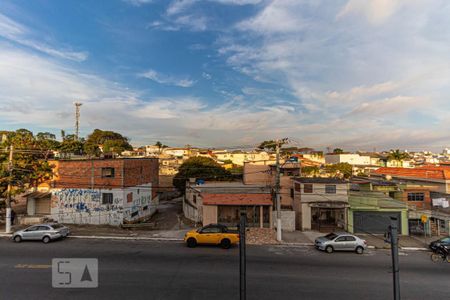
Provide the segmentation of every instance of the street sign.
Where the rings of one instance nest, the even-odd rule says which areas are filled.
[[[422,223],[427,223],[428,219],[429,218],[425,215],[422,215],[421,218]]]

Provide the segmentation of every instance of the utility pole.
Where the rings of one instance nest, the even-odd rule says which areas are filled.
[[[240,262],[239,267],[240,265],[240,300],[246,300],[246,236],[245,238],[246,232],[246,218],[247,214],[246,209],[241,209],[240,213],[239,236],[239,252]]]
[[[400,300],[400,289],[399,272],[399,268],[398,245],[398,219],[394,217],[391,217],[391,224],[389,228],[390,230],[391,253],[392,258],[393,278],[393,286],[394,300]]]
[[[276,142],[276,180],[275,184],[276,200],[277,220],[277,239],[280,243],[282,241],[281,220],[281,214],[280,183],[280,143],[278,139]]]
[[[10,148],[8,164],[9,179],[7,189],[6,210],[6,220],[5,233],[11,233],[11,204],[12,184],[13,163],[13,156],[14,148],[11,144]]]
[[[75,136],[77,141],[78,141],[79,135],[79,126],[80,112],[80,108],[82,104],[83,103],[76,102],[74,103],[75,107]]]

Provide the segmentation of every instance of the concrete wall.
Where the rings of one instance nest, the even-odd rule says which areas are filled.
[[[302,203],[317,202],[341,201],[348,202],[348,188],[347,184],[329,184],[330,185],[336,185],[336,194],[329,194],[325,193],[325,187],[327,184],[317,183],[313,183],[313,193],[304,193],[304,183],[301,183],[300,186],[301,190],[301,194],[300,198]],[[297,195],[298,191],[295,191],[296,195]]]
[[[157,197],[152,198],[152,192],[151,183],[138,188],[137,187],[122,189],[56,189],[52,190],[51,207],[51,215],[53,219],[61,223],[76,224],[93,224],[98,225],[102,224],[115,225],[136,222],[148,218],[156,212],[159,201]],[[113,193],[113,204],[102,204],[102,193]]]
[[[296,227],[296,217],[295,219],[296,214],[295,211],[286,211],[282,210],[281,213],[281,222],[282,226],[281,227],[283,231],[295,231]],[[276,228],[277,220],[277,212],[273,210],[273,217],[272,215],[273,224],[274,228]]]
[[[243,174],[244,172],[243,179],[243,183],[246,184],[255,184],[268,185],[272,184],[272,177],[268,171],[270,170],[270,166],[268,165],[258,165],[251,163],[245,163],[244,165]]]
[[[362,156],[358,154],[326,154],[325,156],[325,160],[326,164],[348,163],[352,165],[369,165],[371,164],[371,160],[370,156]]]
[[[203,226],[205,226],[209,224],[213,224],[217,223],[218,209],[219,208],[215,205],[203,205]]]

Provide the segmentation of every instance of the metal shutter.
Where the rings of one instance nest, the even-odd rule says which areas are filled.
[[[398,231],[401,232],[401,212],[353,212],[354,224],[354,233],[361,233],[382,234],[386,232],[391,222],[390,217],[397,217],[398,227]]]
[[[50,214],[50,198],[43,198],[41,199],[35,199],[35,214]]]

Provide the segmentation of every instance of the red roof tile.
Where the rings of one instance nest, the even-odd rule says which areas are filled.
[[[272,198],[271,194],[218,194],[202,193],[203,203],[205,205],[272,205]]]
[[[433,167],[428,167],[412,168],[397,168],[383,167],[378,169],[373,173],[378,174],[405,177],[409,177],[427,179],[439,179],[441,180],[450,179],[450,170],[447,168]]]

